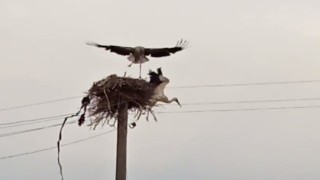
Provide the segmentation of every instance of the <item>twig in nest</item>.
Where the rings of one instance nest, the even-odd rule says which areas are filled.
[[[142,114],[142,109],[138,109],[137,112],[134,117],[135,118],[138,120],[139,120]]]
[[[107,104],[109,112],[109,113],[113,112],[111,110],[110,102],[107,94],[105,90],[105,86],[103,89],[103,91],[107,101]]]
[[[149,110],[153,117],[156,122],[157,120],[157,119],[152,109]]]

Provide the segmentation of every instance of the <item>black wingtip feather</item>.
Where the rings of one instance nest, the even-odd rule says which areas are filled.
[[[161,68],[160,66],[157,70],[158,74],[159,75],[163,75],[162,72]]]

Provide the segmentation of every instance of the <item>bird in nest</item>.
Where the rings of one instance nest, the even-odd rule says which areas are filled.
[[[148,75],[150,76],[149,84],[155,88],[153,96],[150,98],[151,106],[152,107],[158,102],[170,103],[175,102],[181,107],[181,105],[178,99],[179,98],[173,97],[175,98],[170,99],[164,94],[164,90],[166,86],[169,82],[169,79],[163,76],[161,68],[157,68],[157,73],[150,70]]]
[[[148,56],[155,57],[161,57],[168,56],[184,49],[187,47],[188,42],[182,39],[177,42],[177,43],[174,47],[154,48],[147,48],[140,46],[133,47],[129,47],[113,45],[103,45],[93,42],[88,42],[85,44],[101,48],[103,48],[108,51],[124,56],[128,56],[128,59],[131,63],[127,66],[131,67],[132,64],[138,64],[140,65],[139,72],[139,78],[141,78],[141,64],[150,60],[146,57]]]

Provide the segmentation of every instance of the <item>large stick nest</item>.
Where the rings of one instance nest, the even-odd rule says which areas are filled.
[[[152,96],[154,91],[154,87],[146,81],[142,79],[136,79],[128,77],[119,77],[116,75],[111,75],[106,78],[99,81],[95,82],[89,90],[87,97],[84,98],[82,103],[86,112],[87,109],[89,113],[88,115],[92,121],[91,125],[95,127],[103,120],[108,121],[112,119],[117,120],[118,112],[119,108],[122,103],[128,103],[128,109],[135,112],[140,115],[148,111],[150,107],[150,99]],[[79,119],[79,125],[82,124]],[[87,98],[87,103],[85,99],[85,98]],[[83,116],[83,122],[84,120],[84,114]]]

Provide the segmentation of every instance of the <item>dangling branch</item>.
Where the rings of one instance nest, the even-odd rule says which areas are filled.
[[[57,142],[58,155],[57,158],[58,163],[60,171],[61,178],[62,180],[64,179],[63,174],[63,170],[62,165],[60,161],[60,143],[62,139],[62,131],[68,119],[79,115],[82,109],[84,109],[84,113],[81,116],[78,122],[79,126],[84,122],[84,118],[87,106],[88,106],[90,102],[90,98],[87,96],[82,99],[82,103],[81,107],[78,112],[72,115],[65,117],[65,118],[60,128],[59,134],[59,138]]]

